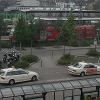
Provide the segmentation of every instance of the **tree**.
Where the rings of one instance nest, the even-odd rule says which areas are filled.
[[[56,27],[56,28],[59,33],[61,30],[63,21],[59,18],[58,19],[58,20],[52,24]]]
[[[64,44],[72,45],[76,40],[76,36],[74,30],[75,24],[73,12],[71,11],[68,17],[68,20],[65,21],[62,26],[61,32],[59,38],[63,43],[64,41]]]
[[[28,33],[29,28],[28,30],[28,24],[23,16],[22,16],[18,19],[17,24],[15,28],[14,34],[16,38],[17,43],[18,42],[22,42],[20,43],[25,44],[26,42],[26,45],[29,40],[29,36],[30,37]]]
[[[0,50],[1,48],[1,36],[6,34],[7,32],[7,26],[4,21],[2,16],[0,16]]]
[[[7,26],[3,19],[3,16],[0,16],[0,37],[1,35],[5,35],[5,34],[7,31]]]
[[[32,41],[36,41],[36,35],[39,36],[40,36],[42,30],[44,29],[45,25],[42,20],[38,19],[39,20],[34,20],[34,19],[29,22],[30,23],[26,22],[26,21],[24,17],[22,16],[18,19],[17,24],[15,28],[14,34],[16,38],[17,43],[18,42],[21,42],[23,44],[30,44],[30,40],[32,43]]]
[[[37,33],[40,34],[41,34],[41,31],[44,31],[46,27],[47,24],[46,23],[44,20],[38,19],[35,23],[35,28]]]

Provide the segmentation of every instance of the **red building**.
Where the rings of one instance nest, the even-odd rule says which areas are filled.
[[[95,26],[93,25],[83,25],[81,26],[77,26],[75,27],[75,31],[77,35],[77,37],[79,40],[84,39],[82,40],[90,39],[94,39],[96,37],[96,33]]]

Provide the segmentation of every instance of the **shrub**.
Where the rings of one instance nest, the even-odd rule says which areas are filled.
[[[71,64],[74,59],[74,56],[69,54],[67,54],[63,55],[58,61],[58,64],[62,65]]]
[[[17,68],[25,68],[29,66],[29,63],[25,61],[21,61],[23,60],[17,62],[13,65]]]
[[[100,52],[98,52],[98,51],[94,49],[90,49],[86,55],[91,56],[97,57],[100,56]]]
[[[40,59],[36,56],[34,55],[24,55],[26,56],[22,56],[21,59],[22,60],[28,62],[29,63],[36,62]]]
[[[10,48],[11,46],[10,41],[2,40],[1,41],[1,47],[4,48]]]

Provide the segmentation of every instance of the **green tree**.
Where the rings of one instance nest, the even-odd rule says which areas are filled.
[[[5,34],[7,31],[7,26],[5,22],[4,23],[4,19],[3,16],[0,16],[0,35],[5,35]]]
[[[30,35],[28,33],[29,29],[28,28],[28,24],[23,16],[22,16],[18,19],[17,24],[15,28],[14,34],[16,38],[17,43],[18,42],[21,42],[23,44],[27,43],[29,40]]]
[[[56,28],[59,33],[61,30],[63,21],[59,18],[57,18],[59,19],[52,24],[56,27]]]
[[[35,40],[35,38],[36,32],[35,27],[36,29],[34,21],[33,22],[32,20],[28,26],[28,32],[30,37],[28,38],[31,40]]]
[[[44,22],[41,20],[40,19],[36,20],[32,19],[34,20],[30,20],[29,24],[28,21],[27,23],[24,17],[22,16],[18,19],[17,24],[15,28],[14,34],[16,38],[16,41],[23,44],[28,44],[29,46],[31,40],[31,44],[33,41],[36,41],[36,35],[39,36],[40,36],[42,30],[44,30],[45,26]]]
[[[45,30],[47,24],[46,23],[46,22],[40,19],[38,19],[37,21],[36,19],[35,26],[35,30],[38,34],[42,34],[40,33]]]
[[[68,17],[68,20],[67,20],[63,23],[60,35],[59,39],[63,42],[64,42],[64,44],[72,45],[76,40],[76,36],[74,30],[75,24],[73,12],[71,11]]]
[[[31,48],[34,42],[34,45],[36,45],[37,41],[36,43],[37,39],[36,41],[37,29],[37,27],[35,23],[36,20],[31,20],[29,26],[28,24],[28,29],[29,39],[31,43]]]
[[[6,34],[7,32],[7,26],[5,22],[4,21],[3,16],[0,16],[0,50],[1,48],[1,36]]]

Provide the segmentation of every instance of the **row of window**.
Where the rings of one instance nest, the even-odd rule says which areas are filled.
[[[11,71],[6,74],[6,76],[19,75],[23,74],[27,74],[27,72],[20,70],[16,71]]]

